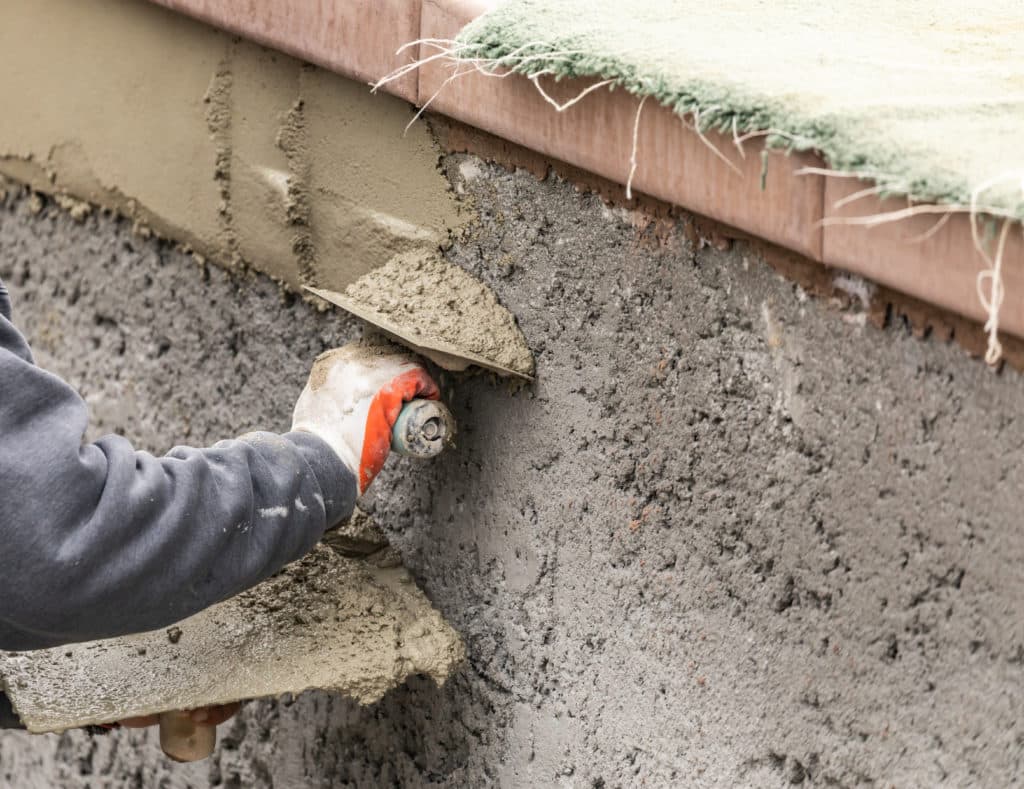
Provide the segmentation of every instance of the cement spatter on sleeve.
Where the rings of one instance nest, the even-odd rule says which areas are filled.
[[[530,376],[534,369],[533,356],[513,315],[499,303],[494,293],[470,274],[432,252],[415,251],[397,255],[382,266],[364,275],[346,289],[345,296],[371,309],[426,343],[440,341],[489,360],[500,366]]]

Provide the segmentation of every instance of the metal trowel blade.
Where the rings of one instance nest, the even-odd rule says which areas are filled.
[[[408,347],[417,353],[431,360],[444,369],[455,371],[465,370],[471,365],[476,365],[503,375],[532,380],[532,376],[504,366],[472,352],[462,349],[442,340],[418,334],[413,331],[394,323],[389,317],[339,292],[323,289],[304,286],[306,290],[347,311],[375,327],[392,339]]]

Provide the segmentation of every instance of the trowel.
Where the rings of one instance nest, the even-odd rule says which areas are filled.
[[[492,360],[437,337],[424,336],[407,327],[397,324],[386,315],[340,292],[306,286],[306,290],[343,309],[370,324],[391,340],[409,348],[418,354],[431,360],[441,368],[452,371],[464,371],[472,364],[505,376],[523,378],[529,380],[532,376],[520,370],[512,369]]]
[[[475,365],[503,376],[532,380],[535,362],[512,313],[499,303],[493,291],[466,271],[451,263],[435,252],[419,251],[398,255],[349,284],[343,292],[306,285],[306,290],[367,322],[391,340],[402,344],[447,370],[461,371]]]

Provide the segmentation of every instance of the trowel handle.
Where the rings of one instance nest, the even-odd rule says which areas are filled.
[[[405,404],[399,414],[392,431],[391,450],[401,455],[419,458],[431,458],[439,454],[449,445],[453,443],[456,430],[455,420],[447,407],[439,401],[423,399],[415,399]]]
[[[173,711],[159,714],[159,732],[161,748],[170,759],[179,762],[193,762],[207,758],[213,753],[216,743],[216,726],[194,722],[189,711]]]

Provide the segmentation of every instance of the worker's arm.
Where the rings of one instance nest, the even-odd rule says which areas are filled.
[[[11,324],[6,294],[0,301],[0,522],[0,649],[26,650],[159,628],[180,620],[261,581],[310,550],[326,529],[350,516],[357,493],[362,491],[386,456],[390,424],[368,429],[378,397],[365,387],[382,389],[388,377],[414,376],[415,381],[399,387],[398,401],[437,394],[423,369],[409,363],[348,364],[362,385],[342,396],[357,398],[346,404],[332,402],[348,358],[335,356],[319,362],[296,411],[296,431],[283,435],[258,433],[203,449],[177,447],[162,459],[133,449],[126,439],[110,435],[94,443],[82,443],[88,417],[85,403],[67,383],[33,365],[26,342]]]

